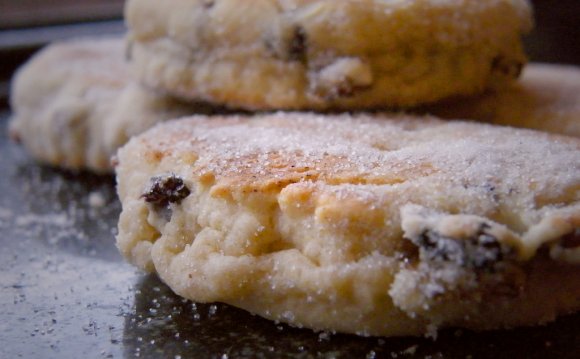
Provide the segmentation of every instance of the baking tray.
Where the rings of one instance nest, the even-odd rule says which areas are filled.
[[[113,178],[82,173],[69,173],[41,166],[32,161],[19,146],[10,142],[6,135],[7,112],[0,113],[0,173],[0,286],[0,358],[223,358],[507,358],[580,358],[580,315],[569,316],[542,327],[478,333],[453,329],[440,332],[436,340],[425,338],[367,338],[292,328],[286,325],[269,321],[223,304],[195,304],[177,296],[154,276],[140,273],[123,261],[114,244],[115,227],[120,209]]]

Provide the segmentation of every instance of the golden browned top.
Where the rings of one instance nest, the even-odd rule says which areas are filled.
[[[370,186],[417,186],[422,183],[430,187],[459,188],[471,195],[498,193],[507,201],[528,200],[531,207],[577,202],[580,183],[580,142],[575,139],[522,130],[471,123],[439,121],[435,119],[385,115],[334,116],[328,117],[309,114],[279,114],[250,117],[193,118],[174,122],[157,128],[136,140],[148,162],[157,164],[168,161],[185,165],[189,176],[211,185],[214,193],[235,192],[239,193],[262,192],[278,193],[289,185],[299,183],[316,183],[335,188],[350,185],[366,188]]]

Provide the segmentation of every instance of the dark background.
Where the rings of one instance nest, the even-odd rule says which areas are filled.
[[[534,61],[575,64],[580,66],[580,0],[534,0],[536,24],[536,28],[526,40],[526,46],[531,60]]]

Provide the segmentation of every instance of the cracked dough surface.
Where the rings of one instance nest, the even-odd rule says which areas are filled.
[[[192,104],[186,105],[168,96],[156,93],[140,86],[132,80],[128,64],[124,61],[125,41],[121,38],[86,38],[51,44],[37,54],[19,70],[12,83],[11,104],[13,115],[10,125],[11,135],[22,143],[27,150],[35,159],[48,164],[74,170],[87,169],[97,172],[111,172],[110,158],[131,136],[142,132],[156,123],[187,114],[211,112],[208,106]]]
[[[463,98],[442,103],[427,109],[429,113],[448,119],[471,119],[500,125],[527,128],[580,137],[580,68],[576,66],[570,66],[535,63],[530,63],[524,70],[522,78],[518,81],[504,88],[471,98]]]
[[[387,115],[333,116],[279,113],[252,117],[197,117],[164,123],[133,139],[120,150],[116,172],[122,207],[117,244],[124,257],[144,270],[153,271],[178,294],[198,302],[226,302],[262,316],[296,326],[368,335],[423,335],[448,326],[485,329],[530,325],[552,320],[557,316],[580,309],[579,245],[580,211],[580,141],[575,138],[465,122],[444,122],[436,119]]]
[[[525,61],[520,38],[532,28],[531,5],[525,0],[403,0],[399,1],[359,0],[259,0],[248,2],[229,0],[169,0],[162,3],[156,0],[129,0],[126,6],[126,16],[132,42],[132,56],[138,78],[152,88],[159,88],[180,97],[203,100],[236,108],[251,109],[349,109],[406,107],[430,103],[453,96],[477,94],[490,87],[500,87],[517,77]]]

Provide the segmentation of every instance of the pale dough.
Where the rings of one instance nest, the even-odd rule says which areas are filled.
[[[580,308],[580,139],[475,123],[389,115],[325,116],[281,113],[248,117],[198,117],[164,123],[135,138],[120,150],[116,173],[122,206],[117,243],[122,255],[142,269],[156,272],[177,294],[199,302],[225,302],[260,315],[300,327],[372,335],[423,335],[442,327],[455,326],[481,330],[542,323]]]

